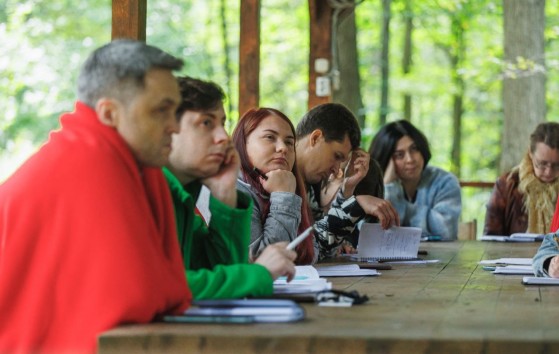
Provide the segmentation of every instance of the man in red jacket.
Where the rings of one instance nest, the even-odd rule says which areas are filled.
[[[117,40],[97,49],[86,61],[78,79],[78,99],[74,112],[61,116],[61,129],[50,134],[49,141],[0,187],[0,352],[95,352],[98,333],[124,323],[146,323],[165,313],[179,313],[189,306],[191,295],[186,283],[176,236],[173,208],[168,189],[160,167],[166,163],[171,149],[171,134],[180,131],[174,114],[180,98],[178,85],[171,72],[181,68],[183,62],[154,47],[133,40]]]

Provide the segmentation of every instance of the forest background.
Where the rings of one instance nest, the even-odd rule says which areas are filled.
[[[365,0],[358,3],[353,14],[340,16],[340,25],[354,27],[354,50],[359,85],[351,95],[356,103],[352,108],[361,120],[363,132],[362,148],[367,149],[373,136],[384,123],[400,119],[409,119],[427,135],[433,154],[430,164],[455,172],[460,180],[493,182],[501,172],[502,140],[504,119],[502,83],[508,66],[503,59],[503,2],[488,0]],[[0,0],[0,113],[0,182],[11,174],[48,136],[49,131],[57,128],[59,114],[72,109],[75,99],[75,82],[81,64],[92,50],[111,39],[111,0],[72,1],[68,0]],[[183,74],[214,81],[224,87],[227,94],[228,131],[232,131],[238,118],[238,64],[240,1],[213,0],[199,1],[148,0],[147,41],[185,60]],[[309,16],[307,0],[261,0],[261,17],[260,105],[281,109],[296,124],[307,109],[308,92]],[[544,43],[545,104],[546,120],[558,121],[559,115],[559,15],[559,1],[540,1],[538,6],[545,6]],[[477,219],[480,231],[484,220],[485,208],[491,189],[463,187],[463,220]],[[461,97],[461,132],[456,137],[453,120],[457,94]],[[517,143],[527,150],[530,132],[526,131],[526,137]],[[352,51],[339,50],[340,62]],[[519,66],[533,64],[519,59]]]

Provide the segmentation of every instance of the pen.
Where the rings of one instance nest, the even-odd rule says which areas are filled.
[[[288,250],[292,250],[299,244],[307,237],[308,237],[315,227],[311,226],[308,228],[303,232],[287,245],[286,249]]]
[[[253,167],[253,171],[255,172],[261,177],[265,180],[268,180],[268,176],[267,176],[263,173],[257,168],[255,167]]]

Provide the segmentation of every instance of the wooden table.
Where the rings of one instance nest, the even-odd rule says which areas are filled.
[[[532,257],[540,244],[489,243],[476,241],[422,244],[420,248],[428,250],[426,258],[439,259],[440,263],[421,265],[394,265],[392,270],[384,270],[379,277],[331,278],[335,289],[356,290],[370,296],[368,304],[344,308],[319,307],[313,304],[304,304],[308,319],[300,323],[278,324],[232,325],[152,324],[121,327],[105,333],[99,338],[99,353],[110,353],[315,353],[319,354],[338,353],[559,353],[559,287],[525,286],[521,284],[521,276],[495,275],[478,265],[479,260],[506,257]]]

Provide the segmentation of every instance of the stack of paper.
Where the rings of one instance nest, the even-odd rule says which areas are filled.
[[[333,285],[324,278],[320,278],[317,269],[312,266],[297,266],[295,276],[293,280],[288,283],[286,277],[281,277],[275,280],[273,286],[274,294],[297,294],[312,293],[331,289]]]
[[[492,272],[495,274],[521,275],[534,275],[534,273],[533,269],[531,265],[526,266],[526,265],[510,265],[506,266],[496,266],[494,271]]]
[[[541,242],[545,235],[541,234],[525,233],[514,233],[509,236],[491,235],[485,235],[481,236],[481,240],[484,241],[511,242]]]
[[[324,277],[338,277],[361,276],[375,276],[381,274],[375,269],[362,269],[356,264],[348,264],[346,265],[326,266],[318,267],[317,269],[319,276]]]
[[[559,285],[559,279],[557,278],[537,277],[531,277],[525,276],[527,277],[523,277],[522,283],[526,285]]]
[[[267,322],[290,322],[302,320],[305,315],[303,308],[291,300],[274,300],[252,299],[246,299],[242,300],[203,300],[193,302],[193,306],[186,310],[182,315],[174,316],[164,316],[163,320],[167,322],[192,323],[244,323]]]
[[[500,259],[484,260],[480,261],[479,264],[484,265],[512,265],[531,266],[532,264],[532,258],[498,258]]]

